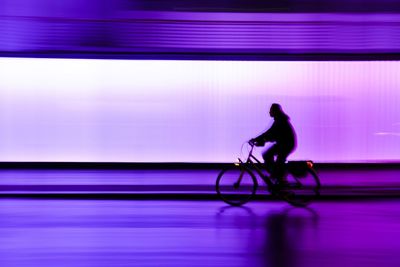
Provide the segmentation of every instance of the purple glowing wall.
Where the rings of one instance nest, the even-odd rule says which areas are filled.
[[[400,155],[400,62],[394,61],[348,62],[296,62],[196,61],[45,59],[1,58],[0,63],[0,161],[67,161],[98,162],[229,162],[239,155],[242,143],[263,131],[272,122],[268,115],[269,104],[279,102],[290,116],[298,134],[298,148],[292,159],[309,158],[319,162],[336,162],[398,160]]]
[[[187,53],[246,54],[301,54],[342,53],[349,54],[400,53],[400,6],[397,0],[272,0],[265,1],[253,0],[220,1],[150,0],[82,0],[12,0],[0,2],[0,53],[4,52],[23,57],[39,53],[166,53],[183,54]]]

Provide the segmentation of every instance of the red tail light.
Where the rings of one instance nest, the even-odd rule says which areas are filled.
[[[307,165],[309,168],[313,168],[313,162],[311,161],[307,161]]]

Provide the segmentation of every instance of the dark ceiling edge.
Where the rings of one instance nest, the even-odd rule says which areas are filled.
[[[195,52],[191,53],[185,52],[136,52],[132,53],[124,52],[69,52],[65,51],[27,52],[0,52],[0,57],[21,58],[46,58],[69,59],[107,59],[130,60],[224,60],[239,61],[243,60],[250,61],[395,61],[400,60],[400,53],[263,53],[207,52]]]
[[[190,169],[200,170],[221,169],[232,165],[234,163],[200,163],[168,162],[161,162],[157,163],[149,162],[0,162],[0,169],[41,169],[39,170],[48,169],[67,169],[106,170],[192,170]],[[400,162],[376,162],[354,163],[349,162],[343,163],[340,162],[336,163],[315,163],[315,168],[318,169],[400,169]]]

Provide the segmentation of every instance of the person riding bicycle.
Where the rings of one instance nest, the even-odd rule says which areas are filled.
[[[269,114],[274,120],[273,125],[265,132],[257,137],[249,141],[257,146],[264,146],[266,142],[274,142],[276,143],[262,153],[262,154],[267,170],[271,175],[272,177],[276,178],[281,185],[287,184],[287,181],[284,176],[286,158],[296,149],[296,134],[290,120],[289,116],[284,113],[281,106],[277,103],[273,103],[270,108]]]

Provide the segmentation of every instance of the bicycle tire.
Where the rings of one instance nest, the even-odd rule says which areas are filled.
[[[249,169],[242,165],[233,165],[221,171],[218,176],[216,182],[216,190],[218,197],[226,203],[233,206],[240,206],[246,203],[251,200],[254,196],[256,192],[258,184],[255,176]],[[239,186],[235,187],[235,183],[239,180],[240,175],[242,175],[241,182]]]
[[[314,200],[319,197],[320,193],[321,184],[318,176],[316,172],[312,168],[308,168],[305,176],[304,174],[301,178],[288,171],[288,179],[291,186],[285,187],[279,190],[279,195],[286,201],[290,204],[297,207],[303,207],[307,206]],[[296,183],[291,183],[294,179]]]

